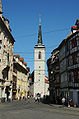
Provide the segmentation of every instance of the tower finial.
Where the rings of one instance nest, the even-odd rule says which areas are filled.
[[[0,17],[2,17],[2,7],[1,0],[0,1]]]
[[[39,16],[39,25],[41,25],[41,13]]]

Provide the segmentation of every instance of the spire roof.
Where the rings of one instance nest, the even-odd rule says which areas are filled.
[[[41,18],[39,16],[39,26],[38,39],[38,45],[42,45],[42,37],[41,24]]]
[[[39,17],[39,27],[41,24],[41,17]]]

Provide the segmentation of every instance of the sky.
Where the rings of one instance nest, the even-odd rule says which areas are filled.
[[[3,16],[9,20],[10,22],[10,27],[12,31],[13,32],[11,32],[15,40],[14,49],[14,54],[19,54],[21,58],[22,57],[23,57],[25,62],[27,62],[27,65],[30,69],[30,74],[34,69],[34,47],[37,43],[38,38],[39,20],[39,16],[41,16],[42,32],[42,36],[43,44],[45,45],[46,49],[46,57],[45,62],[47,62],[47,59],[51,56],[51,52],[61,43],[61,41],[67,37],[71,31],[71,26],[74,26],[77,19],[79,19],[79,0],[2,0],[3,14]],[[46,74],[44,75],[48,75],[47,70],[47,63],[46,65]]]

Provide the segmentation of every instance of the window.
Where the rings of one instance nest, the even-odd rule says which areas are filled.
[[[9,52],[7,55],[7,62],[9,66]]]
[[[2,44],[2,40],[0,40],[0,44]]]
[[[39,67],[40,69],[40,66]]]
[[[75,53],[72,55],[73,65],[77,64],[77,53]]]
[[[41,59],[41,52],[39,50],[38,59]]]
[[[74,38],[72,41],[72,48],[76,47],[77,45],[77,40]]]
[[[4,49],[6,47],[4,44]]]

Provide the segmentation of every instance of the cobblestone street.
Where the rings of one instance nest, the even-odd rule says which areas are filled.
[[[28,103],[24,101],[15,101],[8,103],[8,102],[1,104],[0,105],[0,119],[64,119],[62,118],[67,119],[79,119],[79,108],[72,108],[72,107],[70,108],[64,107],[57,105],[50,105],[39,103],[35,103],[31,102],[33,103]]]

